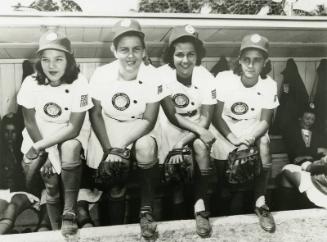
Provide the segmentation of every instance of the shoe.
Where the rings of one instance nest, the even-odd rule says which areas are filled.
[[[141,233],[142,237],[146,239],[150,239],[155,237],[157,230],[156,232],[157,225],[154,221],[152,214],[150,211],[141,211],[140,214],[140,221]]]
[[[68,237],[67,236],[76,234],[78,229],[76,214],[73,212],[65,212],[67,213],[63,214],[62,219],[61,232],[64,237]]]
[[[256,215],[259,217],[259,223],[263,230],[264,230],[271,233],[275,231],[276,227],[274,219],[272,215],[269,210],[269,207],[266,205],[264,205],[260,207],[256,207],[255,210]]]
[[[203,211],[195,213],[196,227],[196,231],[199,236],[203,238],[205,238],[210,237],[212,230],[209,219],[209,213],[205,211]]]

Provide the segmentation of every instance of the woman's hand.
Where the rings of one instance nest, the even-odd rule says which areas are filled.
[[[241,143],[246,145],[249,146],[250,146],[254,144],[256,139],[255,138],[255,137],[250,135],[246,135],[239,138],[239,139]]]
[[[54,170],[52,165],[50,161],[51,160],[47,160],[43,166],[42,166],[40,170],[41,174],[41,176],[44,176],[49,177],[53,175],[54,174]]]
[[[198,132],[198,134],[200,138],[204,143],[207,147],[209,151],[211,148],[211,147],[215,141],[216,140],[212,133],[208,130],[204,128],[201,127]]]
[[[178,164],[182,162],[183,162],[183,156],[181,155],[175,154],[177,155],[175,155],[170,158],[168,163],[171,164]],[[182,149],[184,146],[185,145],[181,142],[176,143],[173,147],[173,149]]]

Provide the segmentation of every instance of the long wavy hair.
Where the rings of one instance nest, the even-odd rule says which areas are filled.
[[[80,69],[76,62],[76,61],[73,55],[66,52],[65,52],[67,63],[65,72],[61,79],[61,83],[71,84],[72,83],[76,80],[80,71]],[[43,70],[41,63],[41,59],[39,58],[35,65],[36,73],[36,79],[39,85],[45,85],[50,84],[46,81],[47,77]],[[42,56],[42,53],[39,55]]]
[[[174,60],[173,55],[174,57],[175,49],[175,44],[178,43],[185,43],[189,42],[193,44],[197,55],[196,66],[199,66],[201,63],[206,53],[204,46],[202,41],[189,36],[184,36],[180,38],[179,38],[173,42],[170,46],[167,47],[164,53],[163,59],[164,63],[167,63],[171,68],[175,69]]]

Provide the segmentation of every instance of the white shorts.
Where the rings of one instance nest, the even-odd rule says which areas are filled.
[[[132,133],[135,128],[139,125],[145,121],[138,119],[127,121],[119,121],[108,117],[104,117],[104,120],[109,141],[112,147],[116,147],[119,146],[128,134]],[[90,168],[97,169],[101,161],[103,155],[103,151],[100,143],[93,130],[91,130],[91,135],[88,143],[87,164]],[[149,135],[157,140],[157,132],[153,131],[146,135]],[[128,148],[132,148],[133,144],[129,144]]]
[[[29,200],[32,204],[37,203],[40,201],[37,197],[29,193],[21,191],[15,192],[10,192],[10,189],[2,189],[4,190],[0,190],[0,199],[7,201],[9,203],[10,203],[12,198],[16,195],[18,194],[22,194],[26,195]]]
[[[305,192],[309,200],[316,205],[327,209],[327,195],[326,195],[317,189],[314,185],[311,179],[311,174],[308,172],[302,170],[300,166],[289,164],[284,167],[283,170],[286,169],[292,172],[297,172],[301,174],[301,179],[300,184],[298,188],[301,193]]]

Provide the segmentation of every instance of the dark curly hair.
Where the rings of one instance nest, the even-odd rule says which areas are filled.
[[[164,53],[163,59],[164,63],[167,63],[171,68],[175,68],[174,62],[173,58],[175,50],[175,44],[178,43],[183,43],[190,42],[194,45],[195,49],[197,55],[196,66],[199,66],[201,63],[206,53],[204,46],[202,41],[189,36],[184,36],[180,38],[179,38],[173,42],[170,46],[167,47]]]
[[[144,37],[137,32],[129,31],[131,32],[127,32],[119,36],[115,39],[113,41],[113,45],[116,50],[117,50],[118,44],[123,37],[132,36],[136,36],[140,38],[141,42],[143,48],[145,48],[145,44]]]
[[[245,50],[248,50],[249,48],[245,49],[240,53],[240,55],[235,62],[233,70],[233,73],[239,76],[243,75],[242,74],[242,68],[240,63],[239,62],[239,61]],[[263,68],[260,74],[260,76],[262,79],[266,79],[267,78],[267,74],[270,73],[272,69],[271,65],[271,61],[269,59]],[[268,58],[268,54],[265,52],[261,50],[257,49],[258,50],[261,52],[265,60]]]
[[[74,58],[73,54],[70,54],[66,52],[65,53],[67,61],[66,69],[64,74],[62,78],[61,79],[62,83],[70,84],[74,82],[77,78],[80,71],[80,69],[76,62],[75,58]],[[35,66],[36,72],[36,79],[39,85],[47,85],[46,78],[47,78],[42,68],[41,63],[41,59],[40,59],[36,62]],[[42,54],[41,52],[40,57]]]

